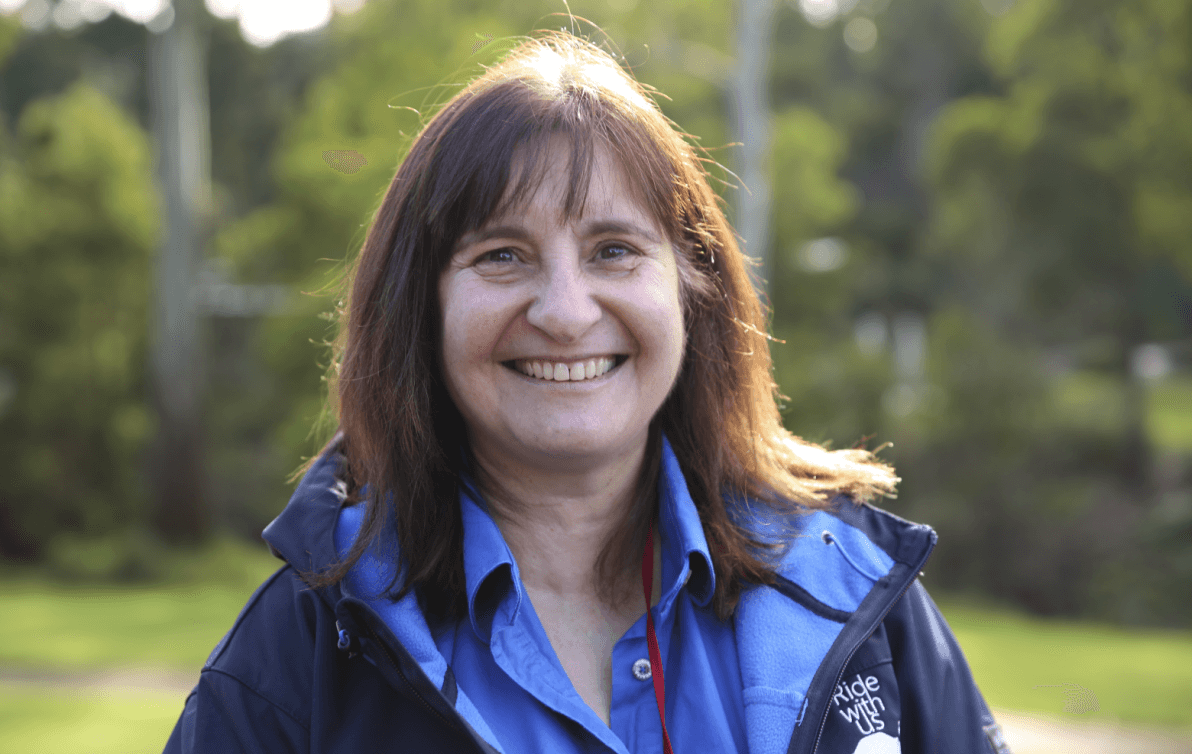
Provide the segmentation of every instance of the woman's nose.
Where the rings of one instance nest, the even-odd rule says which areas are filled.
[[[595,298],[590,281],[583,273],[577,261],[549,265],[543,272],[537,293],[527,313],[528,322],[558,342],[565,343],[579,340],[602,316],[602,310]]]

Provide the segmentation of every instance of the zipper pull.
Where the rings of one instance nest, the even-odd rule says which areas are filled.
[[[349,659],[354,658],[358,653],[354,647],[354,638],[347,630],[342,627],[341,623],[337,619],[336,626],[338,636],[337,649],[348,652]]]

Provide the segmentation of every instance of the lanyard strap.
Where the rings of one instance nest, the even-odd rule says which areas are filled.
[[[651,522],[642,561],[642,578],[646,609],[647,640],[651,672],[663,735],[664,754],[673,754],[665,721],[665,689],[661,657],[653,620],[650,608],[654,565],[653,530]]]

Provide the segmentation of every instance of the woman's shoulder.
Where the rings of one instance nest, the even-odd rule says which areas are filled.
[[[774,545],[774,569],[780,575],[789,577],[801,574],[825,576],[834,571],[860,578],[871,585],[888,574],[897,564],[907,568],[918,566],[928,558],[938,537],[930,526],[909,521],[866,502],[859,502],[846,495],[837,495],[825,504],[815,508],[794,506],[781,510],[759,504],[743,506],[749,512],[736,518],[756,540]]]
[[[312,711],[311,693],[314,658],[322,611],[291,566],[282,566],[256,590],[205,663],[165,749],[168,754],[221,750],[255,751],[300,750],[308,748]]]
[[[202,670],[226,676],[251,688],[257,693],[271,700],[288,697],[296,679],[292,677],[279,678],[276,671],[283,668],[303,665],[314,653],[319,634],[334,626],[334,614],[314,590],[310,589],[291,565],[285,564],[263,582],[248,600],[229,630],[212,651]]]

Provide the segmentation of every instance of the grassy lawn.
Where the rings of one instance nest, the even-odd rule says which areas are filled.
[[[90,754],[137,754],[162,751],[182,707],[183,699],[169,693],[109,694],[95,692],[59,693],[7,688],[0,683],[0,752],[37,752],[45,754],[86,752]]]
[[[65,586],[35,575],[10,575],[0,579],[0,614],[9,618],[0,622],[0,665],[25,671],[44,670],[59,673],[136,666],[159,666],[196,675],[210,652],[229,627],[253,590],[281,564],[260,547],[226,542],[177,564],[178,578],[170,585],[136,586]],[[161,751],[181,711],[185,692],[85,688],[76,690],[7,685],[0,670],[0,752],[36,751],[45,754],[138,754]]]
[[[197,672],[217,642],[228,629],[253,589],[226,585],[183,585],[171,588],[93,589],[64,588],[31,580],[5,584],[0,600],[0,613],[18,617],[16,621],[0,621],[0,664],[61,670],[92,669],[124,665],[156,665]]]
[[[1016,710],[1040,712],[1078,719],[1096,719],[1178,726],[1192,729],[1192,631],[1130,630],[1094,623],[1035,618],[957,600],[940,599],[940,608],[953,628],[987,701],[993,706]],[[1070,711],[1088,707],[1095,697],[1097,710],[1079,714]],[[1084,698],[1083,706],[1074,696]]]
[[[172,585],[132,586],[65,586],[37,576],[18,576],[4,580],[0,593],[0,615],[16,617],[0,622],[0,665],[68,670],[91,669],[125,665],[155,665],[197,672],[257,586],[282,564],[263,548],[225,541],[187,563],[181,578]]]

